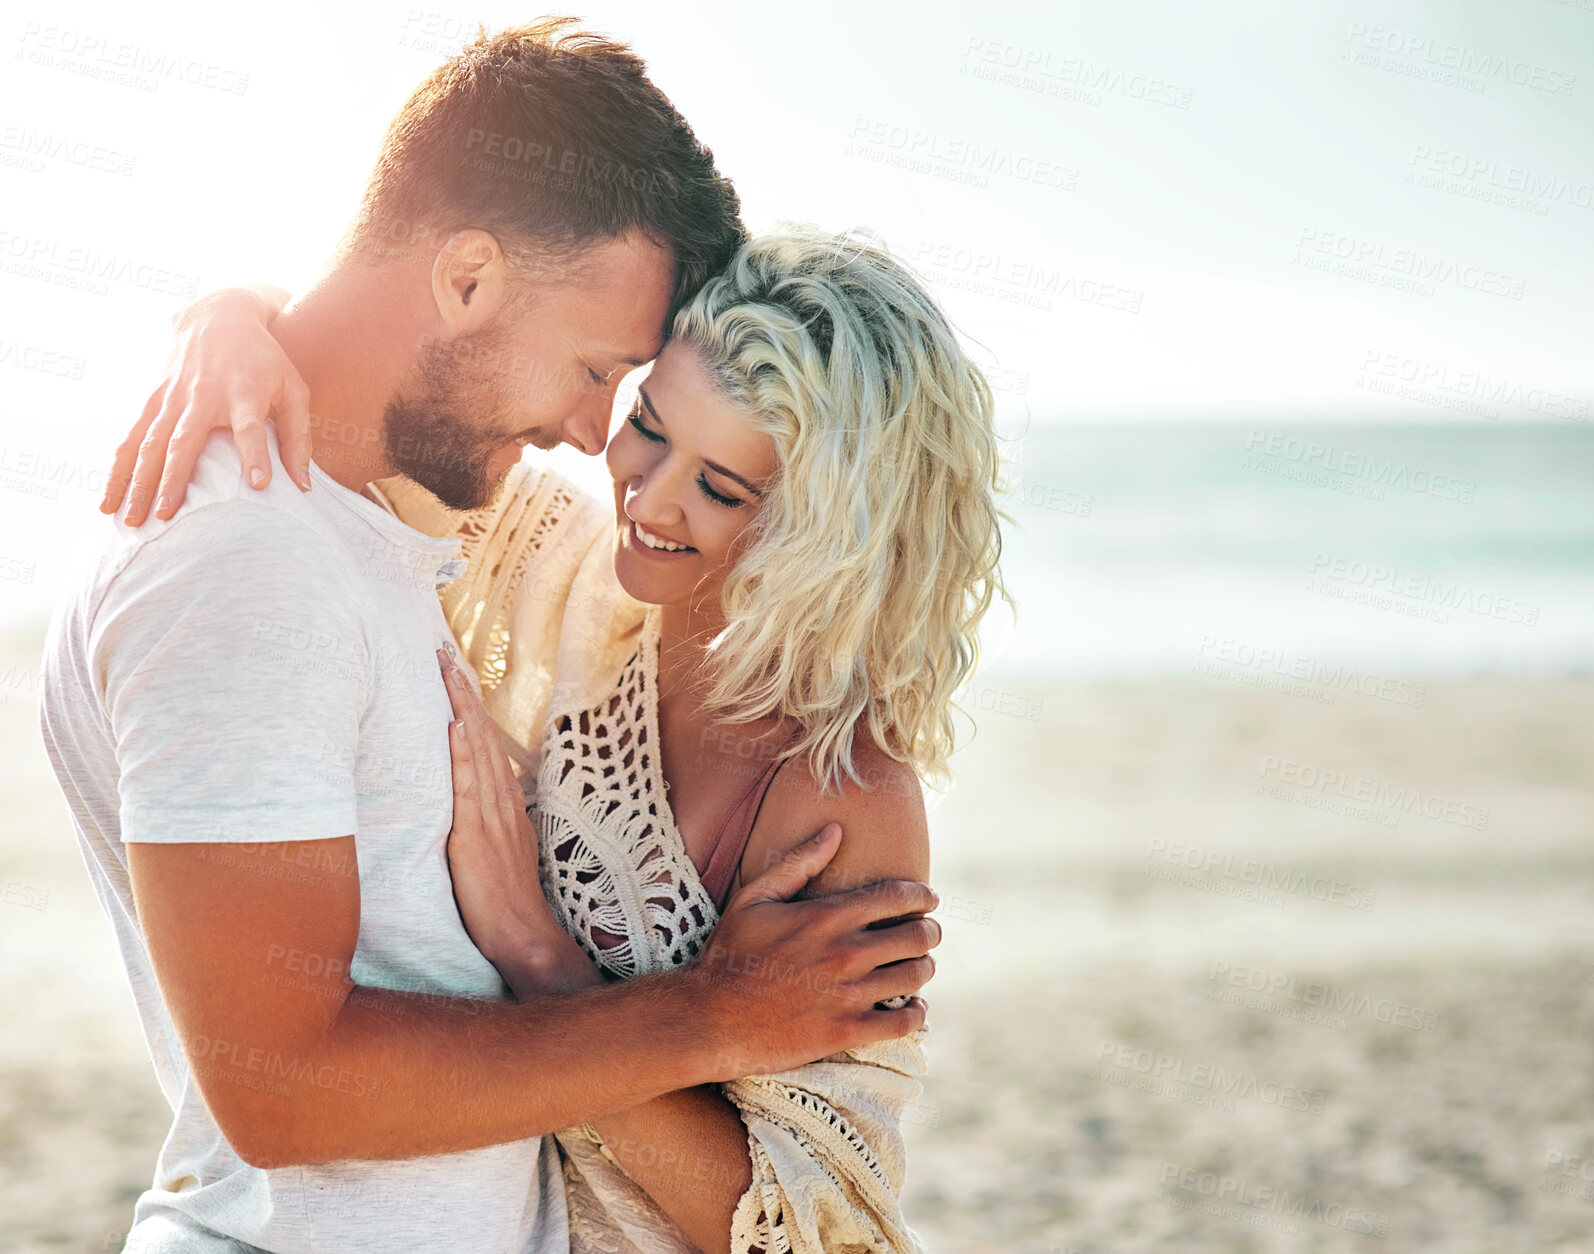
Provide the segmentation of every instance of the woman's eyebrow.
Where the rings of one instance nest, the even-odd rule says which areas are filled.
[[[718,474],[735,481],[754,495],[761,498],[763,494],[761,490],[740,475],[714,462],[704,459],[704,464]]]
[[[648,395],[644,387],[639,385],[638,390],[639,396],[644,406],[653,418],[655,422],[662,426],[664,425]]]
[[[734,481],[761,499],[764,493],[756,486],[738,474],[719,464],[703,458],[705,465],[716,473]],[[639,399],[652,417],[661,427],[665,425],[659,415],[644,387],[639,385],[638,390]]]

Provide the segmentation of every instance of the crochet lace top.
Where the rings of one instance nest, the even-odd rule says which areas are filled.
[[[623,669],[614,694],[589,710],[559,716],[551,722],[532,814],[540,836],[543,888],[557,919],[609,976],[624,978],[680,966],[693,958],[719,919],[718,909],[674,822],[660,763],[656,697],[659,615],[648,614],[636,652]]]

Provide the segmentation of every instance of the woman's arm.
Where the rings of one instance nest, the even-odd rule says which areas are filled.
[[[283,466],[302,490],[310,491],[309,466],[312,451],[307,386],[267,329],[291,297],[282,289],[261,285],[215,291],[179,312],[173,319],[176,342],[165,377],[150,396],[138,421],[117,448],[100,509],[114,514],[126,497],[129,505],[124,519],[131,527],[143,524],[154,500],[157,518],[170,518],[182,502],[196,460],[214,429],[232,428],[249,482],[258,490],[270,482],[271,468],[264,428],[265,418],[275,418]]]
[[[910,879],[928,881],[930,866],[928,824],[921,785],[910,767],[891,758],[867,740],[867,732],[860,726],[855,743],[854,768],[868,786],[868,791],[848,781],[840,797],[824,794],[801,760],[791,762],[779,771],[766,796],[746,848],[733,886],[754,878],[805,837],[803,832],[828,821],[838,821],[852,836],[802,895],[808,897],[831,895],[883,880]],[[726,745],[738,743],[727,736]]]
[[[669,1093],[591,1124],[619,1163],[700,1248],[713,1254],[782,1248],[775,1229],[801,1254],[810,1254],[802,1232],[817,1228],[824,1248],[915,1250],[916,1240],[903,1222],[895,1196],[901,1181],[900,1115],[924,1070],[923,1029],[904,1040],[889,1041],[790,1071],[755,1056],[727,1061],[741,1081]],[[867,891],[867,884],[928,875],[928,833],[921,790],[909,768],[867,750],[859,756],[860,775],[879,784],[871,793],[851,788],[842,798],[821,796],[797,762],[781,771],[765,802],[740,868],[741,893],[760,892],[813,828],[838,820],[849,834],[831,862],[805,886],[790,884],[800,897]],[[846,1137],[810,1139],[805,1131],[817,1108],[834,1115],[868,1144],[862,1156]],[[787,1174],[793,1152],[809,1166],[801,1183]],[[804,1093],[804,1109],[790,1125],[792,1089]],[[939,942],[939,926],[926,919],[927,948]],[[857,1187],[838,1192],[831,1172]],[[768,1146],[776,1141],[784,1152],[772,1158]],[[860,1198],[867,1214],[855,1213]]]
[[[901,1214],[900,1195],[906,1168],[901,1125],[904,1108],[922,1093],[920,1078],[928,1071],[923,1027],[903,1039],[882,1041],[792,1069],[756,1064],[735,1068],[744,1077],[720,1086],[747,1128],[753,1179],[732,1218],[731,1254],[790,1247],[794,1254],[822,1254],[833,1247],[923,1254],[923,1247]],[[925,880],[929,872],[928,828],[921,786],[911,769],[875,748],[861,734],[853,763],[870,790],[848,784],[840,798],[823,794],[800,760],[782,769],[767,795],[739,869],[738,879],[752,879],[793,844],[804,823],[836,819],[853,835],[801,895],[807,897],[869,891],[862,886],[908,877]],[[940,942],[940,926],[904,900],[902,918],[920,919],[928,949]]]
[[[449,733],[455,801],[448,853],[457,901],[469,935],[520,1000],[606,982],[580,945],[555,923],[540,886],[538,841],[525,811],[524,798],[499,741],[497,727],[457,665],[438,652],[455,717]],[[746,1132],[736,1108],[712,1084],[669,1093],[592,1125],[613,1156],[687,1236],[707,1254],[728,1250],[733,1212],[752,1179]],[[779,866],[751,891],[795,893],[807,879],[801,872]]]

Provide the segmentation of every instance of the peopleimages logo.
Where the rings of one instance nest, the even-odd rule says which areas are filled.
[[[1434,1012],[1386,997],[1375,999],[1365,992],[1353,992],[1318,980],[1303,980],[1292,974],[1270,971],[1247,965],[1215,960],[1208,978],[1208,996],[1218,1001],[1235,1001],[1229,990],[1277,998],[1332,1015],[1360,1016],[1382,1024],[1431,1033],[1436,1030],[1438,1019]]]
[[[1060,265],[1050,267],[1032,258],[1007,256],[999,251],[974,248],[951,242],[922,239],[912,258],[916,266],[931,271],[930,277],[960,289],[1049,310],[1053,297],[1131,314],[1139,313],[1145,292],[1078,273]]]
[[[1045,187],[1071,191],[1076,190],[1080,171],[1043,158],[958,136],[949,137],[932,130],[868,117],[857,117],[850,133],[846,155],[982,187],[988,187],[990,176],[1000,176]]]
[[[1436,577],[1409,573],[1378,563],[1357,560],[1318,552],[1310,570],[1322,586],[1308,586],[1308,590],[1365,602],[1379,608],[1399,607],[1399,603],[1427,611],[1436,621],[1447,622],[1449,610],[1464,610],[1476,615],[1530,627],[1537,625],[1542,606]]]
[[[1019,45],[1009,41],[971,36],[967,41],[959,73],[1001,84],[1025,88],[1047,95],[1099,106],[1103,96],[1115,94],[1142,102],[1188,110],[1194,97],[1192,88],[1139,73],[1074,57],[1064,57],[1047,50]]]
[[[1322,902],[1365,911],[1373,909],[1377,893],[1366,886],[1340,880],[1217,849],[1211,849],[1161,837],[1149,837],[1142,874],[1232,896],[1251,897],[1276,908],[1284,905],[1279,893],[1304,894]],[[1214,877],[1253,887],[1253,891],[1235,891],[1232,886],[1215,885]],[[1160,868],[1151,864],[1158,861],[1168,865]],[[1200,873],[1193,878],[1181,872]]]
[[[1205,633],[1197,650],[1196,672],[1223,678],[1236,678],[1233,668],[1238,668],[1242,678],[1248,671],[1264,679],[1269,674],[1304,685],[1316,685],[1318,690],[1308,694],[1325,704],[1333,704],[1335,694],[1321,689],[1333,689],[1418,708],[1424,704],[1427,690],[1424,686],[1348,665],[1326,663],[1312,658],[1295,655],[1279,647],[1260,646],[1248,641]]]
[[[1561,1150],[1549,1149],[1538,1187],[1543,1190],[1586,1199],[1594,1196],[1594,1189],[1589,1182],[1594,1182],[1594,1158],[1567,1154]]]
[[[1163,1167],[1161,1182],[1164,1190],[1171,1188],[1236,1208],[1237,1213],[1226,1217],[1239,1218],[1245,1212],[1264,1212],[1283,1219],[1315,1221],[1350,1232],[1381,1237],[1387,1236],[1390,1219],[1388,1215],[1321,1199],[1302,1193],[1293,1194],[1285,1189],[1255,1184],[1245,1176],[1237,1177],[1170,1164]]]
[[[1342,269],[1334,272],[1355,278],[1400,280],[1395,284],[1431,296],[1433,288],[1442,285],[1518,301],[1525,295],[1525,279],[1482,266],[1407,246],[1390,246],[1381,241],[1337,231],[1302,226],[1296,244],[1296,262],[1313,268],[1332,269],[1331,263],[1341,263]]]
[[[15,232],[0,227],[0,256],[7,274],[37,279],[102,295],[107,293],[112,283],[171,296],[190,298],[198,293],[198,277],[158,266],[143,264],[128,257],[54,239]]]
[[[1590,400],[1490,375],[1477,369],[1459,369],[1447,363],[1421,359],[1404,354],[1368,349],[1363,356],[1358,384],[1394,395],[1400,395],[1464,412],[1479,412],[1498,419],[1500,405],[1541,416],[1583,422],[1591,418]],[[1463,406],[1458,400],[1477,401],[1491,409]]]
[[[1518,86],[1569,96],[1573,94],[1579,76],[1556,68],[1493,52],[1484,52],[1462,43],[1435,40],[1431,37],[1389,27],[1352,21],[1346,38],[1347,52],[1358,51],[1376,57],[1401,58],[1415,68],[1441,70],[1478,82],[1478,91],[1487,80],[1506,81]],[[1369,60],[1365,64],[1377,65],[1377,61]]]
[[[1251,429],[1245,445],[1246,451],[1388,488],[1400,489],[1463,503],[1473,502],[1477,486],[1475,482],[1420,468],[1413,468],[1394,458],[1380,460],[1377,455],[1305,437]]]
[[[291,1094],[290,1083],[307,1083],[317,1088],[363,1098],[375,1097],[382,1087],[380,1078],[296,1056],[289,1058],[282,1054],[197,1034],[187,1041],[187,1052],[196,1072],[223,1083],[260,1090],[279,1096]]]
[[[50,131],[43,132],[20,124],[7,124],[0,131],[0,148],[13,153],[31,169],[42,171],[44,162],[49,161],[120,175],[131,175],[137,160],[133,155],[73,136]]]
[[[1183,1058],[1109,1040],[1101,1040],[1098,1049],[1097,1063],[1105,1062],[1122,1072],[1134,1073],[1163,1085],[1182,1085],[1207,1091],[1225,1098],[1247,1100],[1313,1114],[1322,1114],[1327,1098],[1325,1091],[1304,1089],[1291,1084],[1262,1079],[1247,1072],[1231,1072],[1220,1066],[1204,1063],[1189,1063]],[[1110,1083],[1118,1083],[1108,1072],[1099,1077]],[[1165,1096],[1178,1096],[1170,1090],[1159,1093]]]
[[[85,358],[0,336],[0,366],[8,366],[75,381],[82,379],[86,363]]]
[[[1259,775],[1273,782],[1403,814],[1418,813],[1428,818],[1475,830],[1486,830],[1491,809],[1365,776],[1352,776],[1338,770],[1267,755],[1262,758]]]
[[[158,90],[163,82],[179,82],[192,86],[200,86],[228,94],[246,94],[250,76],[218,64],[199,61],[166,50],[122,40],[97,32],[29,22],[25,23],[15,59],[151,91]]]
[[[1594,208],[1594,180],[1574,181],[1562,175],[1544,172],[1513,164],[1503,164],[1496,159],[1418,145],[1408,163],[1414,173],[1428,173],[1476,183],[1487,188],[1543,201],[1556,201],[1586,209]]]

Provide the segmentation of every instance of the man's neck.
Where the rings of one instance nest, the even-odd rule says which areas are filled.
[[[324,473],[356,493],[368,482],[397,473],[386,455],[383,438],[384,412],[391,395],[414,356],[415,343],[422,330],[403,312],[415,307],[404,288],[410,277],[399,267],[369,268],[341,267],[332,271],[275,319],[271,331],[308,386],[313,460]]]

